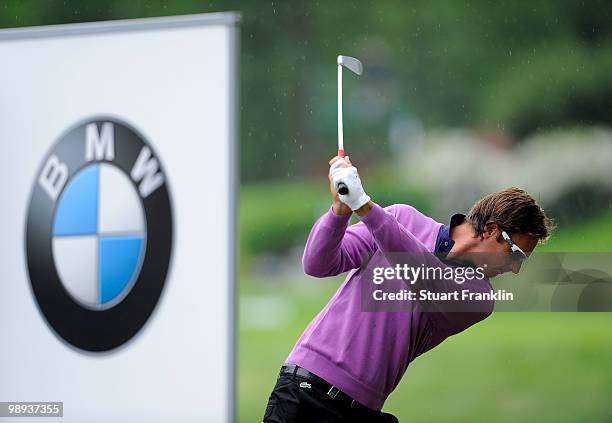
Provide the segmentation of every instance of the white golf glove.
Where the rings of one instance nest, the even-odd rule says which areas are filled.
[[[330,166],[330,172],[329,172],[333,185],[337,191],[339,183],[344,183],[349,190],[348,194],[344,195],[339,194],[339,199],[352,210],[355,211],[370,201],[370,197],[364,192],[362,185],[357,169],[353,166],[345,167],[348,163],[343,159],[339,159]]]

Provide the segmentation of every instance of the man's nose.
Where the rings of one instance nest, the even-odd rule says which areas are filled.
[[[520,271],[522,264],[521,262],[512,262],[510,266],[511,270],[514,274],[518,274]]]

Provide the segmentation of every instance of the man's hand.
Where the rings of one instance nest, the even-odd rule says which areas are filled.
[[[332,208],[335,214],[348,214],[352,211],[357,211],[365,205],[370,204],[370,198],[363,189],[357,170],[352,164],[349,157],[341,158],[337,156],[330,160],[330,170],[329,174],[330,188],[334,202]],[[337,190],[338,182],[343,182],[348,188],[349,192],[345,195],[338,195]]]
[[[333,213],[337,215],[344,215],[351,214],[352,211],[347,205],[340,201],[339,195],[335,186],[332,179],[331,172],[331,167],[329,175],[328,173],[328,178],[330,182],[330,191],[333,199],[332,208]],[[347,167],[352,165],[348,156],[342,158],[338,156],[334,156],[329,162],[330,167],[339,160],[343,160],[346,164],[342,165]]]

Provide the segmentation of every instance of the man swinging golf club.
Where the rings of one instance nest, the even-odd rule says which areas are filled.
[[[398,422],[396,417],[381,410],[386,399],[398,384],[411,361],[439,344],[448,337],[459,333],[489,316],[493,309],[493,301],[484,302],[473,308],[468,304],[465,313],[441,309],[433,312],[418,302],[407,312],[364,312],[361,303],[362,285],[373,283],[362,264],[365,257],[383,262],[395,253],[435,253],[436,257],[449,258],[475,253],[487,253],[505,257],[498,264],[486,267],[483,278],[471,278],[461,284],[462,289],[477,293],[491,292],[489,278],[508,271],[518,273],[524,260],[531,254],[538,242],[548,238],[553,226],[543,210],[529,194],[517,188],[510,188],[487,195],[476,202],[466,214],[454,214],[447,225],[439,223],[408,205],[398,204],[384,208],[376,204],[365,192],[357,170],[348,157],[337,155],[330,160],[329,180],[333,200],[330,209],[316,221],[309,235],[303,257],[304,272],[315,277],[328,277],[349,271],[347,277],[327,304],[310,323],[291,351],[281,369],[265,410],[263,421],[267,423],[320,422]],[[361,219],[358,224],[348,225],[353,212]],[[438,290],[450,289],[450,285],[439,285]],[[341,186],[345,194],[337,193]]]

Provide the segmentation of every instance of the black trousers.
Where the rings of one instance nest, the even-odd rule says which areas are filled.
[[[338,422],[365,423],[400,422],[395,416],[361,406],[353,408],[347,403],[337,401],[328,396],[325,389],[309,380],[298,375],[280,374],[270,397],[263,418],[263,423],[333,423]]]

